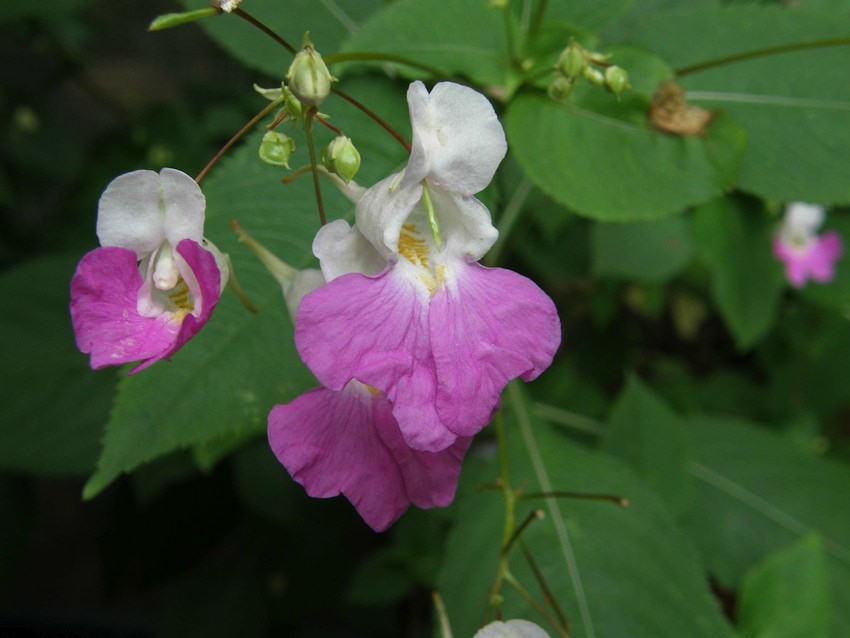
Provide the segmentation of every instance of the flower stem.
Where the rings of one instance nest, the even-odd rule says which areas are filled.
[[[524,494],[520,497],[524,499],[545,498],[553,497],[558,498],[569,498],[581,500],[590,500],[610,502],[624,508],[629,507],[629,502],[627,498],[617,495],[611,494],[562,491],[553,491],[551,492],[537,492]]]
[[[505,576],[505,580],[515,588],[522,596],[558,633],[561,638],[570,638],[568,633],[549,613],[543,605],[532,596],[509,571]]]
[[[351,61],[380,61],[391,62],[407,66],[425,71],[431,75],[437,77],[444,77],[445,73],[436,68],[409,58],[392,54],[376,52],[344,52],[322,56],[326,64],[330,65],[335,63]]]
[[[339,96],[360,110],[383,128],[399,142],[409,154],[412,149],[411,144],[390,125],[370,109],[360,102],[345,92],[335,87],[331,87],[331,92]]]
[[[283,101],[282,99],[273,101],[258,113],[235,134],[218,152],[207,164],[194,180],[198,185],[210,170],[229,149],[254,126]]]
[[[252,16],[242,9],[237,7],[232,13],[245,20],[265,33],[288,50],[293,56],[297,52],[295,48],[270,28]]]
[[[680,77],[709,69],[750,59],[806,49],[845,45],[850,44],[850,37],[840,37],[779,45],[731,55],[684,67],[674,70],[675,75]]]
[[[434,242],[438,250],[442,247],[441,231],[439,223],[436,213],[430,194],[428,187],[424,179],[422,182],[422,198],[427,214],[429,226]]]
[[[319,179],[319,175],[313,138],[313,123],[316,113],[316,107],[312,107],[305,115],[304,128],[310,159],[310,163],[320,222],[321,227],[325,225],[326,221]]]
[[[345,136],[344,132],[338,128],[330,124],[326,119],[321,117],[317,117],[316,120],[334,132],[339,136]]]

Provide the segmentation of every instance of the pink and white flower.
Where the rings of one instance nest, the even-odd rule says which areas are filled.
[[[212,244],[203,238],[205,199],[200,189],[191,177],[174,169],[165,168],[159,173],[143,169],[122,175],[110,183],[99,200],[97,233],[101,246],[83,257],[72,279],[70,309],[78,349],[91,355],[91,366],[95,369],[141,360],[131,374],[172,355],[197,332],[209,319],[227,279],[229,271],[226,260]]]
[[[487,186],[506,151],[505,136],[490,103],[470,88],[440,82],[429,95],[421,82],[414,82],[407,93],[414,133],[412,153],[407,168],[369,188],[356,203],[356,233],[363,234],[384,270],[377,274],[348,273],[337,277],[303,298],[296,323],[296,344],[303,359],[326,389],[341,391],[355,379],[384,393],[408,446],[434,453],[452,447],[459,437],[471,437],[489,422],[505,385],[516,376],[531,381],[549,365],[560,342],[560,324],[554,304],[532,281],[508,270],[486,268],[477,263],[498,237],[486,207],[472,195]],[[437,222],[440,233],[431,230]]]
[[[786,208],[784,220],[773,242],[774,256],[784,263],[786,278],[791,285],[797,288],[803,287],[809,279],[821,283],[827,283],[835,277],[835,264],[843,253],[843,243],[840,235],[835,231],[829,231],[821,235],[816,234],[824,222],[825,212],[822,206],[798,202],[790,202]]]

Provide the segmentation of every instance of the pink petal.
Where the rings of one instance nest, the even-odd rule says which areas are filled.
[[[437,411],[442,422],[457,435],[472,436],[490,421],[493,412],[498,406],[501,393],[508,381],[518,376],[527,381],[535,378],[550,365],[561,340],[560,323],[555,306],[549,297],[529,279],[505,269],[490,269],[473,262],[457,273],[456,287],[445,287],[436,292],[431,302],[429,321],[432,348],[438,381],[436,401]]]
[[[178,251],[192,268],[205,299],[201,315],[197,318],[189,314],[180,324],[169,312],[157,317],[141,317],[137,309],[138,292],[142,284],[135,251],[116,247],[101,247],[85,255],[78,266],[71,283],[71,303],[70,308],[78,349],[91,355],[91,366],[95,369],[141,360],[141,364],[130,372],[135,372],[173,354],[207,321],[218,298],[218,270],[212,255],[190,240],[184,240],[178,246]]]
[[[295,334],[296,345],[302,358],[324,387],[340,391],[352,378],[382,390],[394,407],[393,412],[409,445],[417,449],[434,452],[444,449],[455,441],[456,435],[444,426],[436,412],[436,377],[428,326],[428,298],[410,282],[398,276],[391,269],[374,278],[353,273],[339,277],[304,297],[298,312]]]
[[[116,247],[101,247],[85,255],[79,264],[71,282],[71,312],[77,345],[82,352],[91,354],[91,366],[95,369],[158,356],[174,342],[179,325],[164,316],[157,318],[141,317],[137,311],[137,297],[142,281],[134,251]]]
[[[384,531],[403,514],[411,503],[424,508],[447,505],[453,500],[463,456],[471,440],[461,439],[445,450],[437,453],[417,451],[407,446],[392,415],[390,403],[380,394],[374,394],[355,381],[340,392],[318,387],[300,396],[288,404],[275,406],[269,416],[269,442],[277,458],[312,497],[327,498],[342,493],[354,506],[367,524],[376,531]]]

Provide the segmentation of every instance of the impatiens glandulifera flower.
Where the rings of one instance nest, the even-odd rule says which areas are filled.
[[[835,273],[835,264],[843,252],[843,242],[837,231],[830,231],[818,236],[817,231],[823,223],[825,215],[824,207],[800,202],[793,202],[788,204],[783,222],[773,242],[774,255],[783,262],[786,278],[791,285],[797,288],[803,287],[809,278],[822,284],[833,280]]]
[[[353,380],[338,392],[321,387],[308,391],[287,404],[275,406],[268,417],[268,435],[270,446],[279,460],[312,497],[327,498],[343,494],[352,503],[366,523],[376,531],[383,531],[399,518],[411,504],[424,508],[448,505],[453,500],[464,455],[472,439],[460,438],[449,448],[436,453],[414,450],[406,444],[385,395],[376,389]],[[277,258],[239,228],[240,237],[250,246],[279,282],[291,314],[295,317],[297,306],[305,294],[325,283],[325,278],[353,271],[374,272],[382,270],[385,264],[358,231],[338,220],[321,228],[314,242],[314,252],[321,256],[325,274],[316,270],[295,270]]]
[[[519,619],[515,619],[504,622],[500,621],[493,622],[480,629],[473,638],[549,638],[549,634],[537,625],[529,621]]]
[[[205,200],[200,189],[191,177],[179,171],[167,168],[158,173],[144,169],[121,175],[109,184],[99,200],[97,231],[101,246],[83,257],[72,279],[70,309],[78,349],[91,355],[91,366],[95,369],[141,360],[131,374],[172,355],[208,321],[227,280],[229,270],[226,259],[203,235]]]
[[[302,358],[325,388],[340,391],[354,379],[381,391],[392,405],[392,412],[409,447],[436,453],[452,446],[459,437],[472,437],[489,422],[505,386],[512,378],[534,379],[550,364],[560,342],[560,324],[554,304],[533,282],[509,270],[485,268],[477,263],[498,237],[486,207],[472,196],[488,184],[506,151],[505,136],[490,103],[468,87],[440,82],[430,94],[420,82],[414,82],[408,93],[414,136],[410,161],[402,173],[390,176],[366,191],[356,204],[357,230],[372,244],[374,253],[389,266],[376,275],[353,272],[338,277],[303,298],[296,323],[296,344]]]

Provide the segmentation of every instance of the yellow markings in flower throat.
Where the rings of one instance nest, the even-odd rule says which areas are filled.
[[[425,268],[429,268],[428,260],[429,252],[429,247],[425,239],[419,236],[417,228],[414,224],[404,224],[399,237],[398,249],[400,254],[413,264]]]
[[[433,270],[429,262],[430,247],[427,241],[420,234],[415,224],[404,224],[399,237],[398,248],[399,254],[412,264],[418,267],[420,279],[432,295],[445,279],[445,268],[442,264]]]
[[[172,319],[181,323],[187,314],[191,313],[194,309],[194,303],[188,286],[183,278],[179,277],[177,284],[167,293],[168,299],[178,308],[173,314]]]

